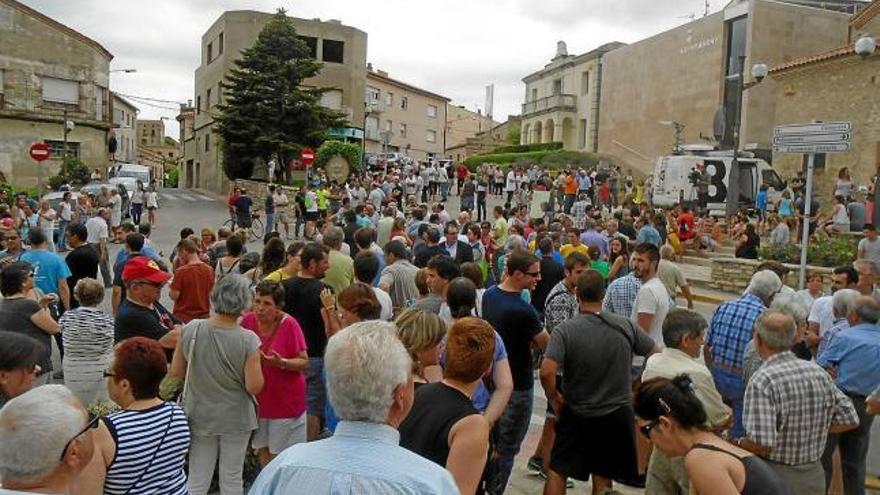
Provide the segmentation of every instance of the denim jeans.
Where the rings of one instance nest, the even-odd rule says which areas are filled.
[[[266,216],[266,229],[265,233],[270,233],[274,231],[275,229],[275,214],[273,213],[267,213]]]
[[[533,389],[524,390],[514,390],[504,411],[498,422],[498,433],[496,449],[498,457],[498,469],[494,479],[490,481],[490,494],[500,494],[504,492],[513,467],[515,457],[518,453],[522,442],[527,434],[532,413],[533,399]]]
[[[59,219],[58,224],[59,235],[58,242],[58,250],[64,250],[67,248],[65,234],[67,227],[70,223],[68,220]]]
[[[835,448],[839,447],[840,451],[841,465],[844,495],[865,495],[866,458],[869,447],[871,428],[874,416],[866,413],[865,397],[847,393],[846,395],[851,399],[859,417],[859,426],[855,429],[840,433],[829,434],[827,440],[826,447],[822,457],[822,463],[825,474],[826,492],[830,485],[833,471],[833,462],[832,458]]]
[[[730,432],[733,438],[740,438],[745,436],[745,432],[742,421],[745,386],[741,375],[719,367],[713,367],[711,371],[717,390],[724,399],[732,404],[733,408],[733,425]]]

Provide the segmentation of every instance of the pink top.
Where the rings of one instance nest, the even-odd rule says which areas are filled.
[[[283,370],[264,361],[261,365],[265,383],[261,392],[257,395],[258,409],[258,417],[266,419],[274,419],[295,418],[300,416],[306,411],[306,381],[304,372]],[[284,315],[274,335],[264,337],[258,333],[258,323],[254,312],[247,312],[241,322],[241,326],[256,333],[261,341],[260,351],[269,355],[269,350],[274,350],[283,358],[294,358],[307,349],[305,338],[297,321],[289,315]]]

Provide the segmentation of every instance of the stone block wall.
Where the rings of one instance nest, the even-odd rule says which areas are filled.
[[[710,287],[717,290],[740,294],[745,290],[756,268],[762,261],[727,257],[718,257],[711,260],[711,276]],[[823,285],[826,291],[830,291],[830,284],[832,269],[807,265],[807,276],[815,272],[820,273],[823,278]],[[797,289],[799,265],[791,264],[785,264],[791,271],[783,282],[793,288]]]

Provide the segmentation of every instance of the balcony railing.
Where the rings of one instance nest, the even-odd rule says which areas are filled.
[[[559,94],[542,98],[522,104],[522,115],[525,116],[537,113],[554,110],[575,111],[576,109],[577,99],[576,95],[564,94]]]
[[[386,109],[386,105],[385,101],[381,100],[372,100],[368,98],[365,103],[365,108],[367,113],[383,113]]]

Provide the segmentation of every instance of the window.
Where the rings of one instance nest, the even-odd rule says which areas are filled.
[[[211,106],[211,101],[212,89],[208,88],[206,92],[206,110],[210,108]]]
[[[401,137],[406,137],[407,133],[407,126],[405,123],[401,123],[400,126],[400,130],[399,132]]]
[[[386,106],[391,107],[393,104],[393,93],[391,92],[387,92],[385,98],[385,100]]]
[[[322,61],[334,63],[343,63],[344,59],[344,42],[334,40],[324,39],[322,45],[323,50],[322,55]]]
[[[427,116],[432,118],[436,118],[437,116],[437,110],[438,110],[437,106],[428,104],[430,105],[427,105]]]
[[[553,81],[553,95],[558,95],[562,94],[563,90],[563,83],[562,79],[557,79]]]
[[[579,119],[579,148],[586,148],[587,140],[587,119]]]
[[[196,113],[199,114],[201,110],[201,97],[199,94],[196,99]]]
[[[426,141],[430,143],[435,143],[436,141],[436,131],[432,130],[428,130],[426,134]]]
[[[392,131],[393,127],[393,123],[392,120],[386,120],[385,131]]]
[[[50,158],[55,159],[62,159],[64,155],[64,141],[48,140],[44,140],[44,142],[49,148],[50,154]],[[76,157],[80,157],[80,142],[67,141],[67,152],[68,156]]]
[[[156,133],[154,128],[152,129],[151,130],[151,137],[155,138]]]
[[[581,76],[581,95],[585,95],[589,93],[590,73],[589,71],[584,71]]]
[[[537,88],[533,88],[531,91],[531,101],[536,101],[538,98],[538,92]]]
[[[208,152],[210,149],[210,134],[206,134],[205,137],[205,152]]]
[[[218,56],[223,54],[224,48],[224,33],[220,32],[218,36]]]
[[[213,43],[208,43],[206,50],[206,53],[207,63],[210,63],[213,59]]]
[[[306,44],[307,49],[306,56],[313,59],[317,59],[317,38],[313,37],[305,36],[298,36],[298,39],[302,41]]]
[[[401,97],[401,109],[406,110],[408,107],[408,100],[406,96],[402,96],[404,97]]]
[[[79,83],[76,81],[47,77],[42,77],[42,101],[76,105],[79,105]]]
[[[376,88],[367,86],[367,103],[371,105],[380,102],[380,90]]]

